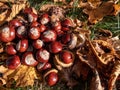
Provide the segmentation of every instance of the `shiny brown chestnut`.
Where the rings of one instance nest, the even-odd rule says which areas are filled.
[[[7,45],[5,48],[5,52],[10,55],[15,55],[17,52],[14,46],[15,45],[10,44],[12,45]]]
[[[71,34],[69,33],[65,33],[67,34],[63,34],[61,40],[62,43],[64,44],[68,44],[71,40]]]
[[[30,8],[26,8],[22,11],[26,14],[28,14],[32,12],[32,8],[28,7]]]
[[[49,86],[54,86],[58,81],[58,71],[56,69],[52,69],[50,70],[44,74],[44,78],[46,82]]]
[[[74,55],[71,51],[65,50],[64,50],[59,53],[55,55],[54,59],[54,63],[58,70],[62,70],[64,68],[71,67],[69,66],[73,65],[74,59]]]
[[[16,50],[20,52],[25,52],[27,50],[28,46],[28,40],[26,39],[22,39],[17,43],[16,48]]]
[[[21,64],[20,59],[18,55],[14,55],[10,57],[6,60],[6,66],[10,69],[14,69],[18,68]]]
[[[38,17],[38,15],[32,12],[28,14],[28,21],[31,22],[37,21]]]
[[[40,26],[39,24],[40,32],[44,32],[46,30],[46,26],[42,24]]]
[[[17,28],[19,29],[16,30],[16,35],[17,37],[23,39],[21,38],[26,38],[27,37],[26,34],[27,34],[26,27],[25,26],[21,26]]]
[[[47,30],[46,32],[45,30],[41,36],[41,39],[45,42],[51,42],[56,40],[57,36],[55,31],[51,30]]]
[[[10,21],[9,24],[10,27],[17,27],[22,26],[22,22],[21,24],[20,20],[16,19],[14,19]]]
[[[45,13],[45,14],[42,15],[40,21],[41,24],[46,24],[50,21],[49,16],[49,15]]]
[[[50,53],[45,49],[39,49],[36,54],[36,59],[40,62],[48,62],[50,57]]]
[[[60,56],[62,61],[67,64],[71,63],[72,61],[73,63],[73,55],[70,51],[64,50],[60,52]]]
[[[53,29],[57,34],[58,35],[62,35],[64,32],[60,29],[62,29],[61,22],[59,21],[52,23],[52,27]]]
[[[37,69],[39,71],[46,70],[51,68],[52,67],[50,63],[48,61],[47,63],[43,62],[45,63],[41,62],[39,64],[38,62]]]
[[[66,18],[66,19],[62,21],[62,26],[65,27],[72,27],[73,25],[72,20],[68,18]]]
[[[14,38],[15,40],[15,31],[14,27],[4,26],[6,27],[3,27],[0,31],[0,41],[5,42],[9,42],[13,40]]]
[[[22,60],[21,60],[23,64],[30,66],[36,66],[38,63],[35,59],[32,52],[25,52],[22,57]]]
[[[40,36],[40,31],[39,27],[31,27],[28,33],[29,38],[30,38],[34,40],[39,38]]]
[[[44,44],[42,40],[38,39],[33,41],[33,46],[35,49],[39,49],[43,47]]]
[[[49,49],[51,53],[57,53],[61,51],[62,51],[63,46],[62,45],[60,42],[56,41],[55,41],[50,44],[49,45]]]
[[[52,26],[53,30],[57,31],[61,30],[62,26],[61,27],[61,22],[59,21],[52,23]]]
[[[31,27],[35,27],[39,26],[39,23],[37,21],[33,21],[30,26]]]

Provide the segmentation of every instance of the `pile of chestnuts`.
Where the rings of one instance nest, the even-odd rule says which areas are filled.
[[[67,18],[61,19],[57,21],[53,22],[50,17],[49,13],[42,13],[42,15],[39,15],[34,12],[32,8],[26,8],[26,9],[22,11],[23,17],[25,20],[19,19],[21,18],[16,18],[12,20],[2,27],[0,31],[0,41],[6,43],[10,43],[5,45],[4,51],[9,55],[9,56],[7,60],[6,61],[6,66],[10,69],[15,69],[19,67],[22,64],[34,67],[39,71],[37,72],[41,72],[44,74],[44,78],[48,85],[52,86],[56,84],[58,81],[58,71],[62,69],[63,68],[69,67],[73,64],[74,60],[74,56],[72,50],[80,44],[77,39],[80,38],[81,38],[83,44],[84,40],[84,35],[77,35],[77,37],[74,33],[73,34],[71,29],[73,24],[72,23],[71,19]]]

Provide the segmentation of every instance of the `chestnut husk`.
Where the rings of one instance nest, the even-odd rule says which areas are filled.
[[[58,70],[62,70],[63,68],[67,68],[73,65],[74,61],[75,58],[73,53],[70,51],[69,52],[71,53],[73,60],[71,63],[67,64],[62,61],[59,54],[56,54],[54,57],[54,63],[56,67]],[[63,51],[65,51],[64,49]]]

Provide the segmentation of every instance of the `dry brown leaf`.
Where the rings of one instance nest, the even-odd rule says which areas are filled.
[[[108,90],[113,90],[113,88],[117,79],[120,74],[120,61],[116,61],[113,68],[110,78],[108,82]]]
[[[6,3],[8,2],[11,3],[9,2],[14,3],[24,3],[28,0],[0,0],[0,2]]]
[[[88,16],[89,14],[89,18],[88,19],[90,23],[94,23],[94,24],[101,20],[102,20],[103,17],[109,15],[117,15],[120,10],[120,9],[119,5],[114,4],[114,2],[108,1],[109,2],[104,2],[97,7],[95,8],[91,7],[89,4],[85,5],[84,6],[83,4],[84,8],[83,12],[87,14]]]
[[[4,48],[3,44],[4,43],[0,42],[0,53],[2,53]]]
[[[26,66],[27,65],[22,65],[17,69],[13,72],[13,73],[8,76],[8,81],[12,79],[14,79],[16,82],[16,87],[19,87],[17,86],[22,87],[29,86],[33,86],[35,78],[36,79],[37,79],[37,75],[36,71],[34,67]],[[8,83],[9,85],[9,82]]]
[[[0,72],[2,75],[2,77],[0,77],[0,85],[3,85],[7,83],[8,75],[9,75],[14,72],[14,70],[10,70],[4,66],[2,64],[0,67]]]
[[[3,61],[4,61],[10,56],[4,52],[2,53],[0,53],[0,62]]]
[[[66,3],[66,0],[52,0],[55,2],[59,2]]]
[[[36,79],[38,79],[36,71],[37,70],[33,67],[28,66],[24,65],[21,65],[18,69],[14,70],[9,69],[5,67],[2,65],[0,67],[0,72],[2,75],[0,78],[0,84],[3,84],[1,85],[7,84],[7,86],[9,86],[13,83],[11,82],[15,80],[16,82],[16,86],[22,87],[29,86],[33,86],[35,78]]]
[[[4,21],[7,17],[5,16],[9,16],[9,15],[11,11],[9,7],[5,4],[0,2],[0,24],[4,22]]]
[[[79,53],[81,52],[77,51],[77,56],[78,54],[79,60],[83,63],[84,63],[90,67],[93,72],[94,76],[93,75],[92,80],[90,86],[90,90],[104,90],[103,86],[102,86],[101,82],[98,71],[97,71],[95,66],[93,66],[90,62],[91,59],[95,59],[93,58],[92,58],[89,60],[84,59],[82,56],[83,55]]]
[[[22,9],[24,9],[27,4],[26,2],[26,0],[17,0],[17,1],[16,0],[11,0],[11,1],[10,0],[3,0],[3,1],[0,1],[0,23],[1,25],[7,21],[9,21],[12,20],[16,15],[19,14],[19,13]],[[14,2],[12,5],[12,7],[11,8],[5,3],[10,1],[10,2]],[[20,3],[16,3],[16,2],[20,2]],[[24,1],[22,2],[22,1]],[[14,1],[15,1],[15,2]]]
[[[64,81],[69,88],[72,88],[79,83],[75,78],[79,78],[72,75],[74,74],[75,75],[73,70],[72,72],[72,67],[70,67],[68,68],[61,69],[63,70],[59,72],[61,77],[59,78],[63,81]]]
[[[95,69],[93,73],[94,73],[94,75],[96,76],[92,77],[92,80],[90,86],[90,90],[104,90],[103,85],[102,87],[101,82],[99,74],[97,70]]]
[[[112,32],[109,30],[102,29],[98,29],[96,32],[96,36],[95,39],[97,39],[107,41],[112,38]]]
[[[13,4],[11,10],[12,11],[9,16],[6,17],[9,17],[5,20],[8,21],[9,21],[13,19],[21,10],[25,8],[26,5],[24,4]]]
[[[7,16],[9,16],[11,11],[12,10],[6,10],[6,11],[0,14],[0,24],[3,24],[6,20]]]
[[[96,7],[100,5],[101,4],[101,0],[87,0],[87,1],[92,7]]]
[[[52,7],[57,6],[54,4],[44,4],[46,5],[42,5],[42,8],[41,6],[40,11],[47,11]]]
[[[79,3],[79,7],[86,7],[86,5],[91,7],[94,8],[98,7],[102,2],[100,1],[102,0],[87,0],[87,2],[81,1]]]
[[[114,10],[115,10],[113,14],[113,15],[117,15],[120,11],[120,4],[114,4],[116,5],[112,5],[114,6]]]

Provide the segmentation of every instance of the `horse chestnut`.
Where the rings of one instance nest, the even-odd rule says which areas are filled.
[[[26,36],[27,31],[26,33],[26,27],[25,26],[21,26],[17,28],[19,29],[16,30],[16,36],[20,38],[25,38]]]
[[[58,71],[56,69],[52,69],[50,70],[44,74],[44,78],[49,86],[51,86],[55,85],[58,81]]]
[[[20,52],[25,52],[27,50],[28,46],[28,40],[27,39],[23,39],[19,41],[16,46],[16,50]]]
[[[57,53],[61,51],[62,51],[62,44],[60,42],[56,41],[52,42],[49,46],[49,49],[51,53]]]
[[[37,21],[38,17],[39,16],[32,12],[28,14],[28,21],[31,22]]]
[[[19,56],[15,55],[10,57],[6,60],[6,64],[9,69],[14,69],[18,68],[21,64]]]
[[[73,60],[72,53],[66,50],[65,50],[61,52],[60,55],[61,59],[64,63],[68,64],[72,62],[73,62]]]
[[[37,27],[32,27],[29,31],[28,35],[30,36],[28,37],[34,40],[39,38],[40,36],[40,29]]]
[[[37,70],[41,71],[42,70],[50,69],[52,67],[50,63],[48,61],[47,63],[43,62],[45,63],[41,62],[37,65]]]
[[[43,14],[40,20],[41,25],[42,24],[46,24],[50,21],[49,16],[48,14]]]
[[[38,63],[35,59],[32,52],[27,52],[23,54],[22,59],[22,63],[29,66],[36,66]]]
[[[47,50],[43,49],[39,49],[36,54],[36,59],[40,62],[48,62],[49,58],[50,58],[50,54]]]
[[[57,37],[56,32],[52,30],[48,30],[42,33],[44,34],[41,35],[41,39],[45,42],[48,42],[55,41]]]
[[[38,49],[42,48],[43,44],[44,44],[42,40],[38,39],[33,41],[33,47],[36,49]]]
[[[17,27],[22,26],[22,24],[18,19],[14,19],[10,21],[9,24],[10,27]]]
[[[7,45],[5,49],[6,53],[10,55],[13,55],[17,53],[17,52],[14,46],[12,45]]]
[[[0,31],[0,40],[3,42],[8,42],[12,41],[15,37],[15,31],[14,27],[10,27],[6,26],[7,27],[3,27]]]

